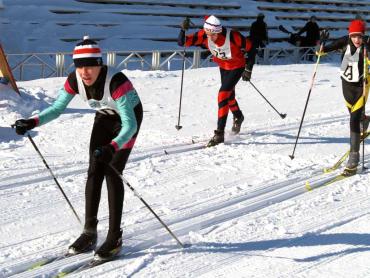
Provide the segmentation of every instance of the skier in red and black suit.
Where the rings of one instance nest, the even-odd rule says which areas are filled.
[[[113,167],[121,174],[124,169],[139,132],[143,116],[143,108],[138,94],[130,81],[123,72],[118,72],[111,75],[107,66],[103,64],[101,51],[97,43],[86,36],[83,41],[78,43],[73,51],[73,59],[76,70],[69,75],[55,102],[49,107],[32,118],[16,120],[15,124],[17,134],[24,135],[27,131],[50,122],[60,116],[74,97],[78,95],[96,112],[90,140],[88,175],[85,190],[85,222],[83,232],[69,248],[69,253],[75,254],[89,251],[95,249],[97,242],[97,217],[103,181],[105,177],[107,186],[109,209],[109,228],[105,242],[95,251],[95,258],[104,260],[112,257],[120,251],[122,244],[122,236],[121,223],[124,194],[123,180],[109,167]]]
[[[341,49],[345,49],[345,52],[342,61],[340,73],[342,81],[342,90],[346,105],[350,114],[350,152],[348,161],[344,172],[347,176],[356,173],[359,160],[359,153],[361,137],[361,131],[366,131],[369,124],[369,117],[365,116],[364,106],[367,99],[368,89],[367,84],[366,93],[366,99],[364,100],[363,94],[364,90],[363,85],[364,68],[363,70],[364,52],[363,47],[365,43],[368,50],[370,47],[370,43],[368,38],[365,34],[365,22],[361,20],[353,20],[348,27],[349,34],[334,41],[329,45],[323,47],[322,53],[318,53],[318,55],[323,55],[328,52]]]
[[[236,134],[240,132],[241,125],[244,119],[244,117],[235,98],[235,87],[241,77],[246,81],[250,81],[255,58],[256,52],[250,39],[245,37],[238,32],[233,30],[228,30],[222,26],[219,19],[212,15],[206,18],[203,28],[194,34],[185,35],[185,31],[189,28],[189,20],[184,20],[178,39],[178,46],[197,46],[209,49],[213,55],[213,60],[219,65],[221,77],[221,87],[218,94],[218,115],[217,130],[214,131],[215,134],[208,144],[208,146],[214,146],[220,143],[224,142],[224,130],[226,125],[229,109],[232,113],[234,118],[233,121],[232,132]],[[248,59],[245,58],[245,52],[248,52]]]

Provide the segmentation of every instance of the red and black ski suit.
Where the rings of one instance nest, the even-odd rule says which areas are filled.
[[[178,39],[178,45],[187,47],[192,46],[198,46],[204,48],[209,49],[213,55],[213,61],[219,65],[221,77],[221,86],[218,95],[218,117],[217,130],[224,131],[229,110],[232,112],[235,118],[240,118],[242,113],[235,98],[235,87],[242,75],[245,69],[251,71],[254,65],[256,52],[251,40],[243,36],[240,32],[232,30],[230,31],[223,27],[221,32],[214,43],[209,39],[203,29],[193,34],[185,35],[185,31],[181,29]],[[245,52],[247,52],[247,58],[245,58]]]

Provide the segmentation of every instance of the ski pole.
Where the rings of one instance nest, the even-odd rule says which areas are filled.
[[[127,185],[133,192],[135,196],[139,198],[142,202],[150,211],[164,227],[177,242],[182,248],[185,248],[184,244],[179,240],[169,228],[154,211],[148,204],[141,196],[131,185],[111,164],[107,164],[110,169],[121,179],[123,183]],[[95,157],[99,157],[100,155],[100,151],[95,151],[94,155]]]
[[[363,67],[363,104],[364,102],[363,107],[364,117],[365,117],[366,109],[365,110],[366,98],[366,93],[367,77],[368,73],[367,56],[367,49],[366,44],[364,41],[363,48],[363,57],[364,55]],[[362,143],[362,171],[364,171],[368,168],[365,167],[364,155],[365,157],[365,140],[363,140]],[[365,135],[365,131],[363,128],[363,136]],[[365,118],[364,119],[363,117],[363,123],[365,120]],[[368,40],[369,42],[369,37]]]
[[[304,109],[300,124],[294,147],[292,154],[288,156],[293,160],[294,159],[294,155],[298,140],[302,126],[309,100],[312,90],[318,67],[320,61],[321,53],[323,49],[324,43],[321,43],[319,53],[315,66],[313,75],[311,81],[311,83],[307,98]]]
[[[178,118],[178,122],[176,126],[174,127],[178,130],[179,130],[183,127],[180,125],[181,109],[182,101],[183,83],[184,75],[185,65],[186,47],[185,45],[183,51],[182,68],[181,82],[180,89],[180,96],[179,105]]]
[[[283,114],[278,111],[266,98],[256,87],[250,80],[249,82],[254,88],[264,99],[279,115],[283,120],[287,115],[288,114]]]
[[[179,105],[178,118],[178,122],[176,126],[174,127],[178,130],[179,130],[183,127],[180,125],[181,111],[182,99],[183,85],[184,73],[185,69],[186,49],[186,36],[185,38],[185,42],[183,51],[182,68],[181,84],[180,89],[180,96]],[[190,17],[186,17],[186,19],[185,19],[189,25],[194,26],[196,25],[188,18]]]
[[[43,156],[36,145],[34,141],[28,132],[27,131],[27,136],[31,142],[37,153],[38,153],[47,169],[48,169],[55,182],[63,195],[69,206],[73,212],[77,219],[80,224],[82,225],[82,223],[78,215],[72,205],[56,178],[52,171],[45,160]]]

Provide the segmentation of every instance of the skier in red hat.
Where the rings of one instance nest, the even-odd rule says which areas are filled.
[[[369,116],[366,116],[364,109],[368,94],[369,89],[366,85],[365,98],[363,96],[364,89],[363,80],[364,76],[367,76],[367,84],[370,82],[369,74],[364,71],[363,63],[364,59],[364,47],[369,48],[370,44],[368,36],[365,36],[366,25],[364,21],[356,19],[350,22],[348,29],[348,35],[340,38],[332,42],[330,45],[324,46],[322,52],[317,55],[322,55],[328,52],[340,49],[346,49],[342,60],[340,72],[342,83],[343,97],[344,95],[345,102],[350,114],[350,151],[349,158],[344,171],[344,175],[352,175],[356,173],[359,162],[359,153],[361,137],[361,132],[366,132],[370,120]]]

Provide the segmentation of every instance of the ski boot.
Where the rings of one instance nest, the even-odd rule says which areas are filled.
[[[359,157],[360,141],[360,137],[361,137],[360,133],[351,132],[350,135],[350,149],[349,158],[347,162],[346,166],[343,172],[344,177],[345,176],[349,176],[353,175],[357,173],[357,167],[359,163]]]
[[[119,232],[109,232],[105,241],[94,254],[94,260],[101,261],[110,260],[116,255],[119,253],[122,247],[122,230],[117,231]]]
[[[215,134],[209,142],[208,141],[207,147],[212,147],[224,142],[224,131],[222,130],[215,130],[214,133]]]
[[[244,115],[243,117],[242,113],[240,117],[236,117],[234,116],[233,120],[232,133],[236,135],[237,134],[239,133],[241,128],[241,124],[242,124],[244,120]]]
[[[76,241],[70,246],[68,250],[68,254],[77,254],[87,252],[95,249],[97,241],[97,233],[91,233],[84,231]]]
[[[98,222],[96,218],[92,218],[94,219],[87,220],[85,224],[85,227],[82,233],[79,237],[68,249],[68,254],[77,254],[87,252],[95,249],[97,242],[97,224]]]
[[[350,152],[348,161],[344,170],[343,173],[344,176],[351,176],[356,174],[357,172],[357,167],[359,163],[359,152]]]

